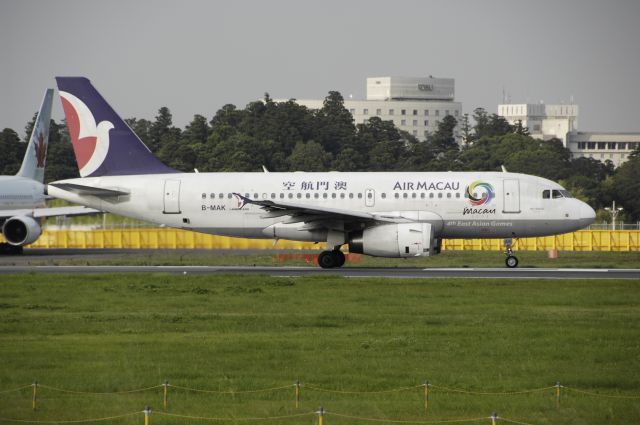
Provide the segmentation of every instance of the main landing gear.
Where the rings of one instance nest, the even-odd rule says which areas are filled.
[[[512,243],[512,239],[508,238],[510,239],[505,239],[505,253],[507,256],[506,260],[505,258],[505,263],[508,268],[513,268],[517,267],[519,261],[518,261],[517,257],[513,255]]]
[[[23,247],[21,246],[17,246],[6,243],[0,243],[0,255],[19,255],[23,254]]]
[[[339,250],[333,250],[331,251],[323,251],[318,257],[318,263],[321,268],[330,269],[328,268],[342,267],[345,262],[345,255]]]

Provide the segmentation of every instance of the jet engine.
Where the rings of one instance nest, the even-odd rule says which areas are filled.
[[[41,226],[32,217],[20,216],[13,217],[5,221],[2,230],[3,236],[7,243],[16,246],[21,246],[30,244],[36,241],[42,232]]]
[[[349,252],[382,257],[400,257],[429,256],[439,253],[439,240],[435,240],[432,225],[428,223],[399,223],[397,224],[387,224],[366,228],[362,231],[352,232],[349,236]]]

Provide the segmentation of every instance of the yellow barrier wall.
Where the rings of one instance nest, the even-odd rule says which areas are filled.
[[[309,250],[326,248],[324,243],[300,242],[281,240],[274,245],[274,241],[224,237],[168,228],[142,228],[138,229],[95,230],[68,230],[44,231],[38,241],[30,246],[36,248],[112,248],[145,249],[267,249]],[[555,249],[565,251],[640,251],[640,230],[619,231],[603,230],[584,230],[563,235],[533,238],[514,239],[514,250],[548,250]],[[503,239],[450,239],[443,241],[443,250],[504,250]]]

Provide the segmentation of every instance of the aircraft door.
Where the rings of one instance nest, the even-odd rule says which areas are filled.
[[[503,213],[521,213],[520,207],[519,184],[519,180],[515,179],[504,179],[503,182]]]
[[[180,180],[165,180],[164,187],[164,209],[163,214],[177,214],[181,213],[180,208]]]
[[[365,192],[365,205],[368,207],[373,207],[375,204],[375,191],[372,189],[366,189]]]

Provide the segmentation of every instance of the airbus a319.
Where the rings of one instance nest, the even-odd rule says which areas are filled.
[[[348,245],[349,252],[384,257],[430,256],[440,253],[442,238],[517,238],[560,234],[581,229],[594,221],[595,213],[587,204],[575,198],[557,183],[540,177],[509,172],[334,172],[312,173],[301,172],[269,173],[184,173],[170,168],[159,161],[109,105],[85,77],[58,77],[57,82],[81,177],[52,183],[47,187],[50,195],[94,208],[167,226],[205,233],[247,238],[278,238],[301,241],[326,242],[328,249],[320,254],[318,261],[322,268],[340,267],[346,261],[340,247]],[[516,267],[518,261],[508,245],[506,266]]]

